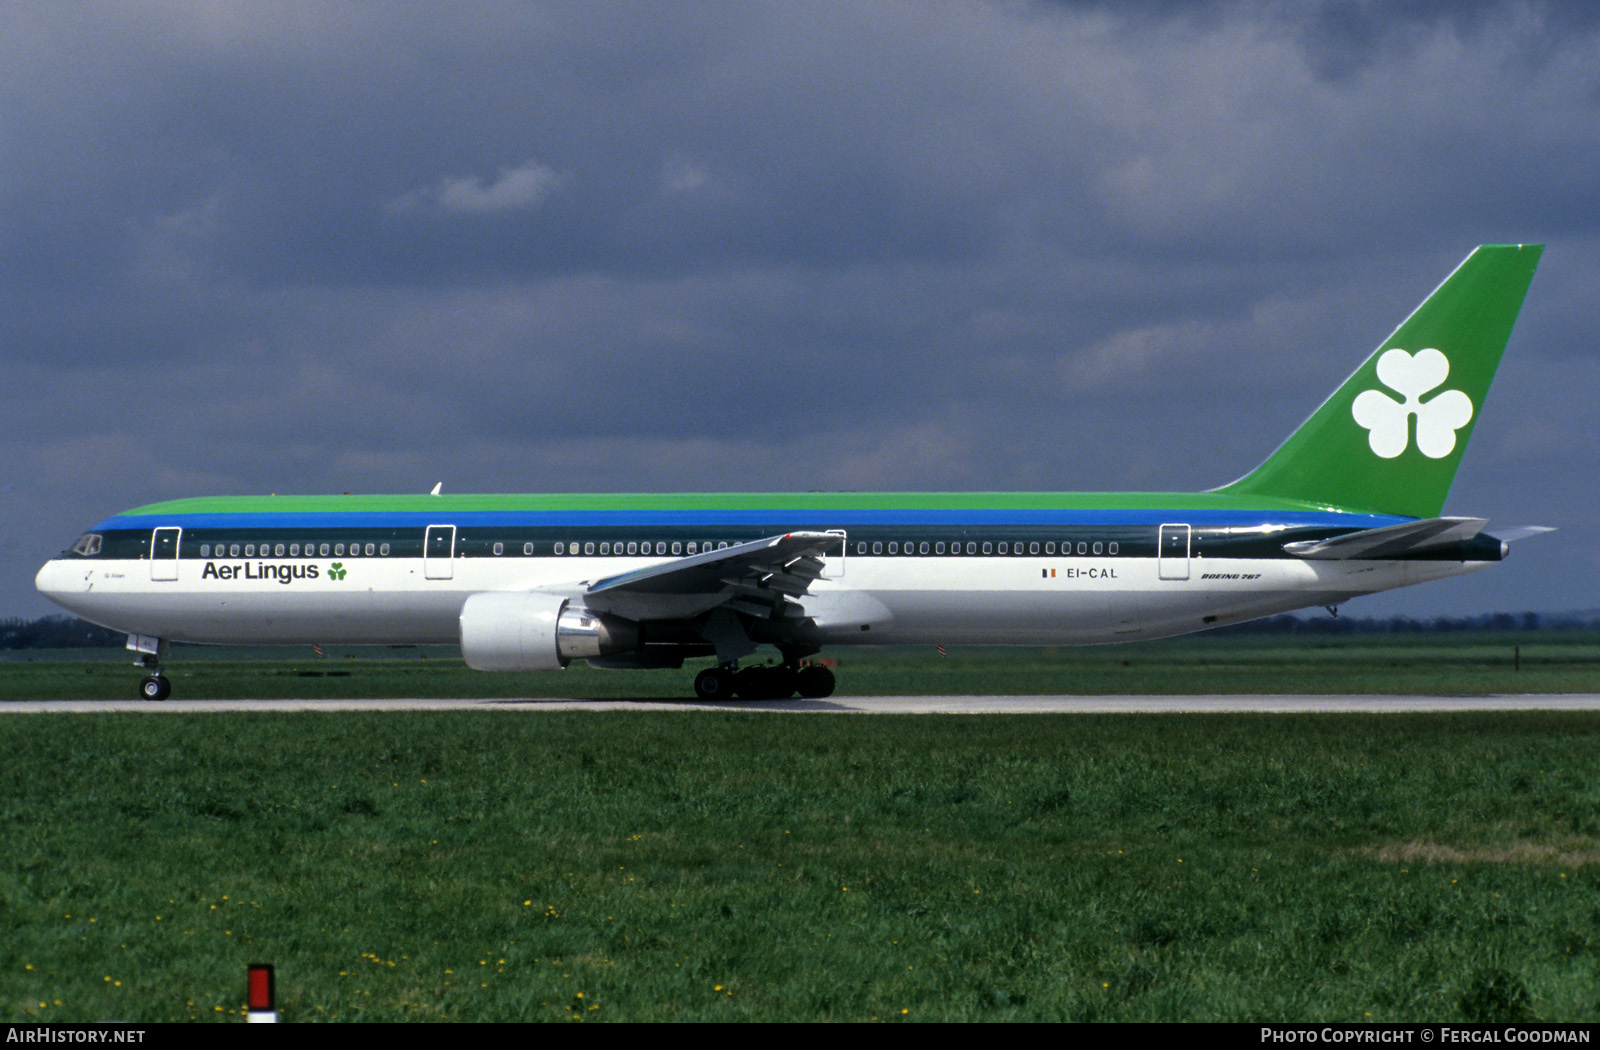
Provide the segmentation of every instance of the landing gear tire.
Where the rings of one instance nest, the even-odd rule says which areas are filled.
[[[747,668],[739,672],[735,684],[735,689],[741,700],[770,700],[787,699],[795,693],[797,686],[797,676],[793,669],[779,666]]]
[[[171,690],[170,682],[163,676],[158,674],[151,674],[142,680],[140,686],[140,693],[143,699],[150,701],[163,701],[169,697]]]
[[[829,668],[818,665],[808,665],[799,669],[796,676],[797,682],[796,688],[801,697],[809,699],[821,699],[831,696],[834,691],[836,683],[835,676]]]
[[[697,675],[694,682],[694,693],[700,700],[724,700],[733,698],[735,673],[728,668],[718,667],[705,669]]]

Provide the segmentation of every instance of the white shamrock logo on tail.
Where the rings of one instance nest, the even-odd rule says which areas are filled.
[[[1460,390],[1446,390],[1424,403],[1419,398],[1444,383],[1449,374],[1449,360],[1438,349],[1426,348],[1413,355],[1401,349],[1389,349],[1377,361],[1377,377],[1386,386],[1404,397],[1403,403],[1378,390],[1365,390],[1354,399],[1352,413],[1356,423],[1369,430],[1369,446],[1379,458],[1394,459],[1404,452],[1409,442],[1409,417],[1415,415],[1417,448],[1427,457],[1439,460],[1454,451],[1456,431],[1472,420],[1473,406],[1469,397]]]

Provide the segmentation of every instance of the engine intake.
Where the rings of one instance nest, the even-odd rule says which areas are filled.
[[[471,595],[463,605],[459,621],[462,653],[468,666],[479,671],[522,671],[563,669],[572,659],[589,659],[637,649],[639,643],[637,626],[626,620],[597,613],[583,606],[571,606],[569,599],[556,595],[528,592],[488,592]]]

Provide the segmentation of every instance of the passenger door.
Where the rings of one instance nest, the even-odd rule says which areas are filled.
[[[1158,574],[1161,580],[1188,580],[1190,576],[1190,559],[1191,527],[1187,524],[1162,524],[1159,529]]]
[[[425,537],[423,561],[425,578],[445,580],[453,579],[453,558],[456,527],[452,525],[432,525],[427,527]]]
[[[172,581],[178,579],[178,555],[182,529],[177,527],[166,527],[153,529],[151,545],[150,579],[157,581]]]

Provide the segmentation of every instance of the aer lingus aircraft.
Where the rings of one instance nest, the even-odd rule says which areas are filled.
[[[169,643],[459,643],[469,666],[482,670],[554,670],[578,658],[611,668],[679,667],[687,658],[715,658],[693,683],[699,697],[823,697],[835,688],[831,670],[805,660],[825,647],[852,644],[1096,644],[1174,635],[1462,574],[1503,559],[1507,548],[1482,519],[1439,516],[1542,250],[1538,245],[1479,246],[1265,462],[1235,482],[1201,493],[1030,493],[336,496],[194,498],[143,506],[105,519],[38,572],[38,590],[83,618],[127,633],[148,674],[140,689],[151,700],[170,694],[160,663]],[[763,645],[776,647],[779,664],[737,668]]]

